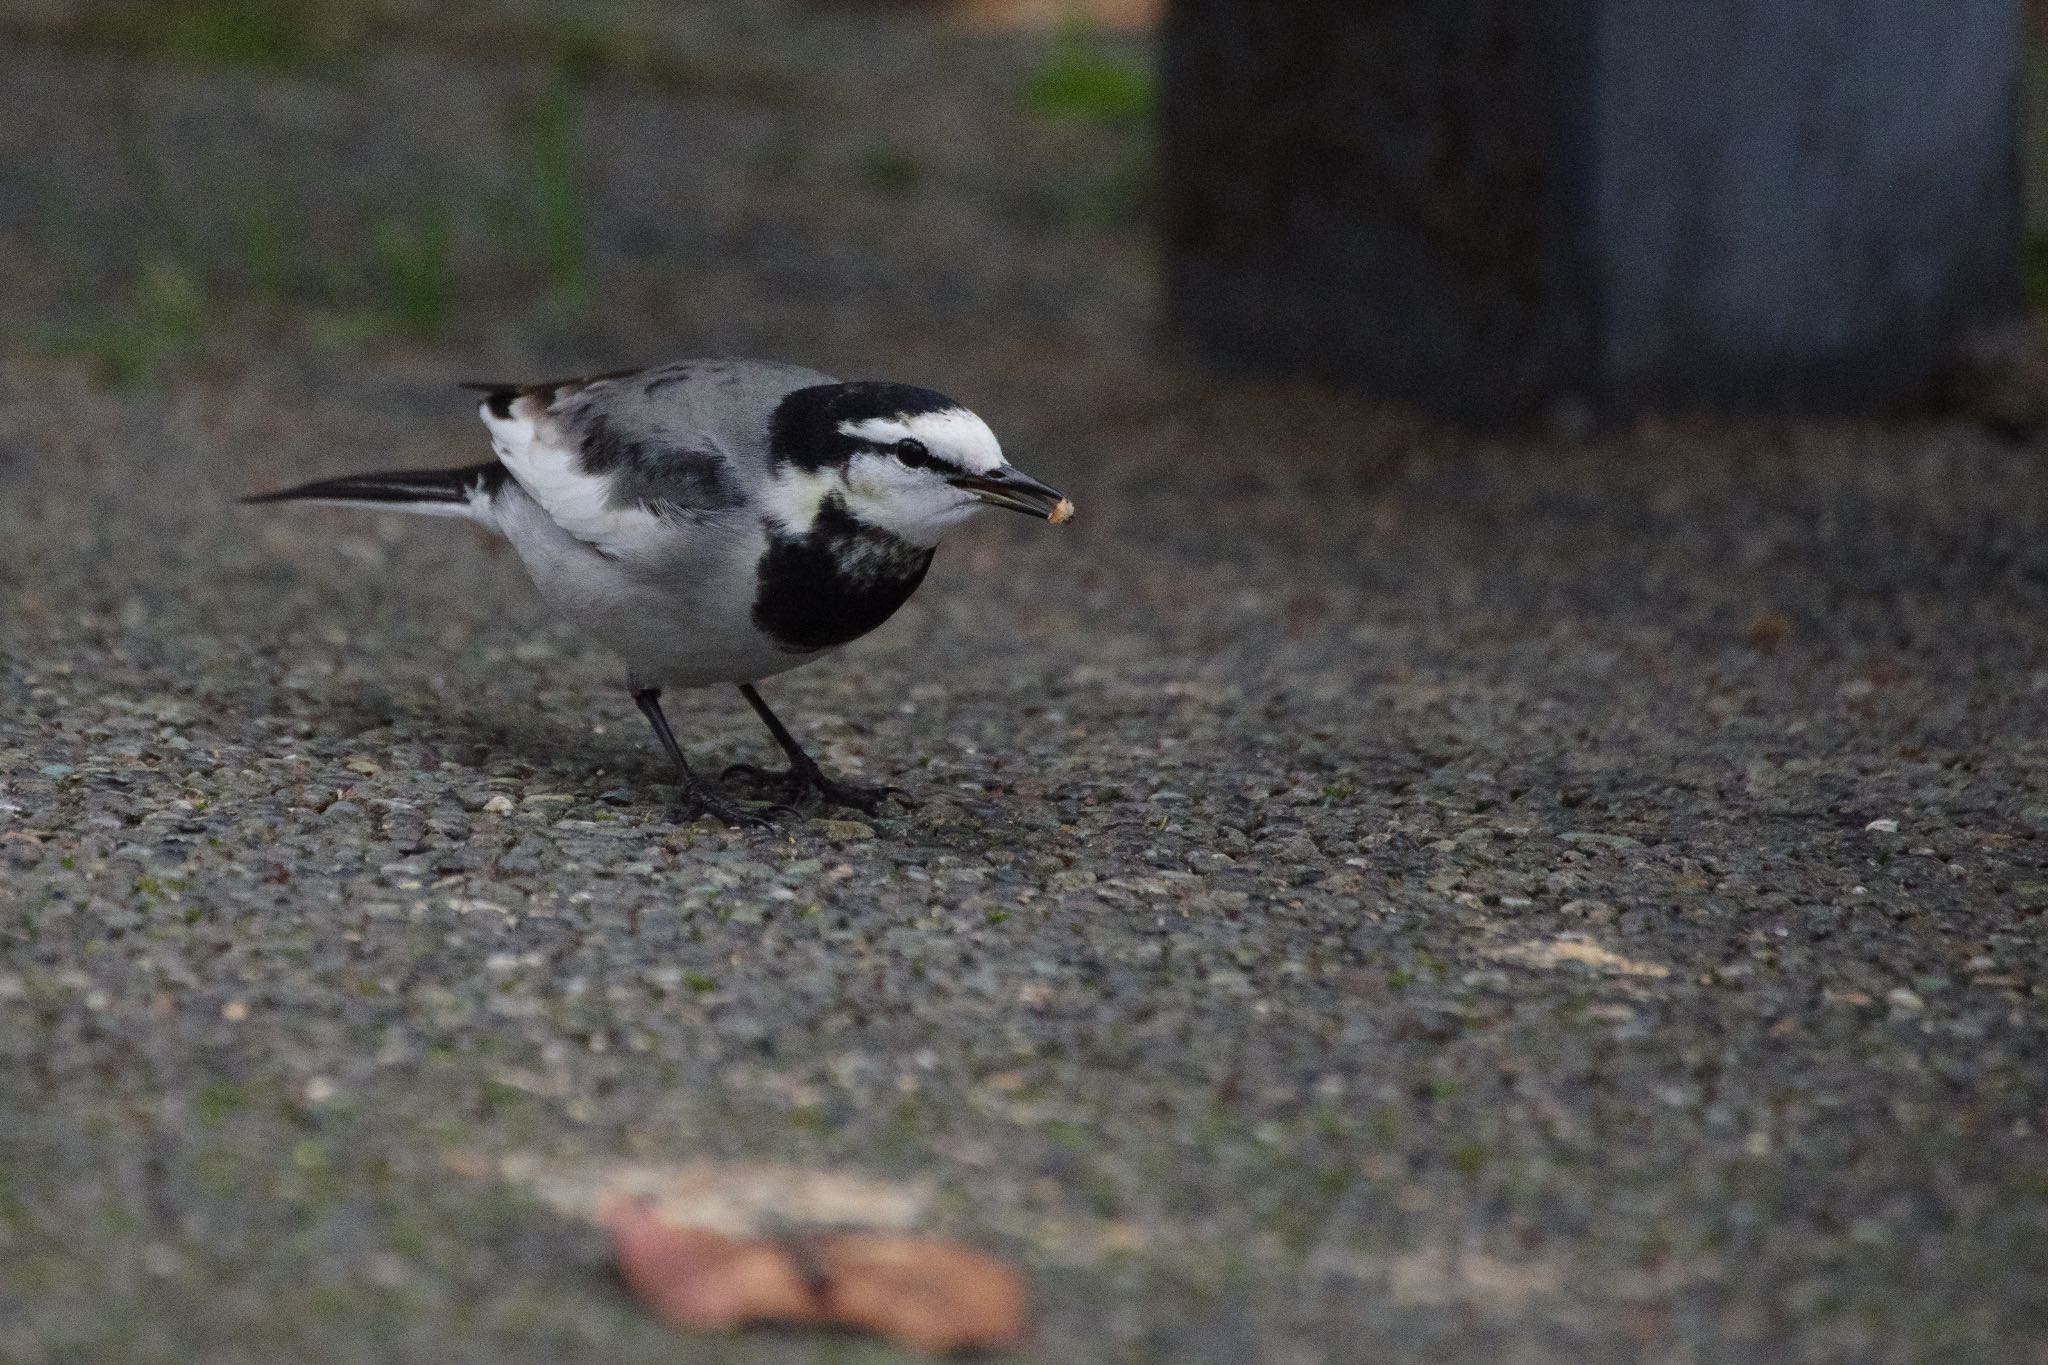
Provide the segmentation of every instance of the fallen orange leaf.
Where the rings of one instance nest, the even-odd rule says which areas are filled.
[[[956,1244],[903,1234],[841,1233],[807,1237],[804,1246],[823,1273],[821,1295],[826,1319],[934,1354],[1019,1345],[1026,1336],[1027,1308],[1022,1284],[1014,1269],[993,1257]]]
[[[617,1200],[601,1216],[613,1235],[621,1274],[630,1289],[665,1319],[695,1330],[729,1330],[751,1323],[834,1325],[871,1332],[897,1344],[935,1354],[1018,1345],[1027,1335],[1027,1304],[1021,1278],[1004,1261],[956,1244],[907,1234],[833,1231],[786,1238],[739,1238],[706,1229],[671,1226],[640,1200]]]
[[[621,1273],[628,1286],[660,1315],[685,1327],[702,1330],[731,1330],[754,1321],[806,1322],[816,1320],[816,1296],[792,1259],[774,1244],[732,1238],[710,1230],[669,1227],[639,1204],[620,1204],[607,1214]]]

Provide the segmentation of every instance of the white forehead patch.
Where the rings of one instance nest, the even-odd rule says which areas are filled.
[[[884,445],[908,438],[918,439],[943,460],[969,473],[986,473],[1001,467],[1004,462],[1000,446],[991,429],[975,414],[963,408],[952,408],[940,411],[889,418],[875,418],[841,423],[839,429],[844,435]]]

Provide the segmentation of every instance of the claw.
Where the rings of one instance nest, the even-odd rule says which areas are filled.
[[[799,775],[792,770],[769,770],[751,764],[735,763],[725,768],[719,777],[722,782],[738,779],[764,786],[777,786],[792,790],[800,789],[803,785]]]
[[[762,787],[786,793],[797,803],[814,797],[826,804],[858,810],[866,814],[876,814],[885,801],[892,797],[908,801],[904,790],[893,785],[867,786],[841,782],[827,776],[820,770],[797,767],[783,770],[768,770],[749,764],[732,764],[721,775],[721,781],[740,779]]]
[[[902,798],[903,793],[900,788],[884,785],[869,787],[839,782],[822,776],[809,786],[812,791],[829,804],[855,809],[867,814],[876,814],[891,796]]]
[[[773,830],[776,826],[774,815],[788,807],[770,807],[766,813],[743,808],[708,787],[694,786],[684,790],[685,802],[678,815],[691,822],[707,813],[732,828],[759,830]]]

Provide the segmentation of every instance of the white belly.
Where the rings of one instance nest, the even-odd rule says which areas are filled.
[[[790,652],[754,626],[751,613],[757,590],[756,568],[767,541],[758,525],[705,524],[680,527],[674,554],[652,563],[605,557],[565,532],[527,497],[508,489],[496,509],[499,528],[512,544],[544,601],[560,616],[624,658],[633,685],[684,688],[759,680],[816,659],[820,652]]]

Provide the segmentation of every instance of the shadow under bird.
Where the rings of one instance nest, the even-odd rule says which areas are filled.
[[[953,400],[928,389],[886,382],[843,382],[799,366],[723,358],[553,383],[474,385],[497,459],[465,468],[366,474],[324,480],[244,499],[252,503],[296,501],[467,518],[506,538],[548,606],[626,659],[628,687],[678,772],[687,811],[740,825],[769,823],[690,769],[659,704],[663,688],[735,684],[790,760],[779,774],[735,765],[723,775],[766,781],[791,804],[812,797],[872,813],[895,788],[858,786],[827,776],[776,717],[753,685],[871,632],[901,607],[923,580],[942,535],[986,505],[1064,522],[1074,509],[1058,492],[1009,465],[987,424]]]

